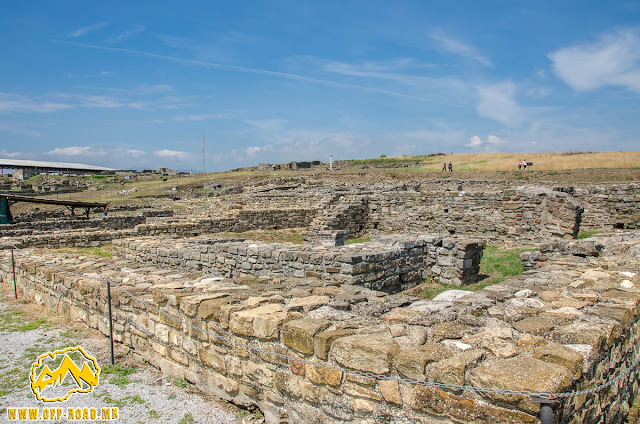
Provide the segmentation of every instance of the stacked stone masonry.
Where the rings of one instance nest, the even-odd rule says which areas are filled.
[[[624,184],[576,185],[563,187],[538,182],[535,186],[515,186],[499,181],[429,181],[415,180],[404,184],[388,185],[377,184],[341,185],[326,185],[300,178],[275,183],[268,186],[210,198],[209,205],[191,205],[181,210],[175,210],[172,217],[153,217],[146,214],[146,221],[136,216],[124,219],[76,221],[67,224],[32,222],[33,233],[18,224],[0,226],[3,236],[19,237],[22,245],[44,245],[48,237],[41,238],[39,233],[72,227],[76,229],[84,228],[89,246],[99,240],[110,241],[104,234],[90,235],[92,231],[101,233],[117,224],[119,229],[134,228],[134,232],[113,232],[114,237],[170,235],[178,237],[189,237],[220,232],[239,232],[258,229],[305,228],[305,240],[314,243],[319,243],[318,235],[320,230],[346,230],[349,238],[375,234],[412,233],[445,233],[476,237],[489,241],[503,241],[538,244],[549,238],[574,238],[581,229],[635,229],[640,225],[640,186],[635,183]],[[83,242],[79,236],[72,241],[76,244]]]
[[[167,267],[190,272],[204,272],[227,277],[239,277],[280,275],[293,278],[318,278],[331,282],[361,285],[378,290],[397,291],[415,286],[427,278],[433,278],[443,283],[454,285],[471,284],[477,281],[480,261],[485,243],[478,240],[426,235],[375,237],[372,243],[361,243],[329,248],[320,246],[285,244],[273,244],[245,241],[213,240],[206,238],[176,240],[157,238],[113,240],[114,254],[133,262]]]
[[[361,423],[379,422],[450,423],[483,422],[537,423],[538,406],[529,397],[467,390],[440,390],[405,381],[388,380],[356,373],[371,373],[383,376],[498,389],[552,392],[589,389],[610,380],[640,355],[640,277],[640,233],[629,232],[598,237],[598,254],[589,255],[569,245],[546,251],[547,261],[514,279],[474,292],[448,291],[428,301],[315,278],[292,279],[285,276],[265,276],[228,279],[205,273],[119,259],[92,258],[29,250],[15,254],[19,297],[45,305],[108,334],[106,283],[92,279],[98,277],[114,280],[114,338],[168,374],[189,380],[201,389],[238,404],[259,407],[268,423],[290,422]],[[627,416],[633,398],[638,392],[638,369],[608,388],[590,394],[560,399],[555,408],[555,423],[620,422]],[[1,251],[0,283],[6,289],[12,285],[10,251]],[[41,264],[50,264],[84,276],[69,275]],[[119,287],[136,296],[135,300],[122,292]]]

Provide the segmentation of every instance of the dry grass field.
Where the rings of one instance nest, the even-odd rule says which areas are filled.
[[[580,182],[616,182],[640,181],[640,151],[632,152],[601,152],[527,153],[478,153],[390,157],[351,161],[356,167],[346,167],[330,172],[324,169],[289,171],[250,171],[209,173],[178,177],[161,178],[151,181],[126,181],[124,186],[117,182],[99,182],[99,190],[46,196],[51,198],[107,202],[113,205],[132,203],[148,205],[166,202],[174,205],[172,188],[176,187],[179,198],[188,193],[204,200],[209,193],[202,187],[213,180],[220,184],[239,184],[250,185],[257,181],[270,178],[306,176],[338,183],[375,183],[406,180],[415,178],[430,179],[451,178],[477,180],[510,180],[526,183],[539,181]],[[15,214],[36,208],[51,209],[47,206],[19,203],[11,207]],[[517,170],[518,158],[534,163],[526,172]],[[453,163],[453,173],[441,173],[443,161]],[[397,167],[399,162],[413,162],[419,165],[407,167]],[[138,189],[127,196],[117,195],[120,190]]]
[[[443,161],[452,162],[454,166],[454,171],[498,171],[517,170],[517,165],[519,158],[535,164],[530,170],[563,170],[609,168],[640,168],[640,151],[636,152],[590,152],[538,153],[490,153],[454,154],[424,158],[424,168],[433,171],[441,171]]]

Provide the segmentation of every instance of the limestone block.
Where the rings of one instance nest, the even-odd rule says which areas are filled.
[[[483,402],[451,394],[444,391],[432,388],[418,386],[413,390],[410,402],[412,409],[418,410],[445,417],[452,417],[461,422],[484,422],[507,423],[518,423],[531,424],[540,422],[536,415],[532,415],[521,412],[489,405]]]
[[[231,313],[229,324],[229,328],[233,333],[249,337],[254,336],[254,319],[259,316],[264,316],[283,311],[283,306],[279,304],[268,304],[255,308]]]
[[[470,349],[447,359],[431,363],[426,366],[425,373],[428,380],[439,382],[447,384],[464,385],[466,372],[468,368],[474,365],[484,357],[484,351],[480,349]]]
[[[399,350],[399,346],[388,333],[380,333],[378,334],[367,334],[348,336],[340,338],[333,342],[330,352],[337,362],[344,367],[381,374],[389,373],[393,359]]]
[[[313,341],[316,334],[325,329],[330,325],[330,321],[319,319],[297,319],[286,323],[282,330],[282,335],[284,344],[304,354],[313,354]]]
[[[461,339],[465,334],[469,334],[471,332],[470,328],[463,324],[453,321],[449,321],[435,325],[432,332],[432,338],[434,342],[438,342],[444,339]]]
[[[584,362],[583,355],[574,350],[554,342],[550,342],[538,347],[533,350],[533,357],[544,361],[561,365],[565,367],[573,374],[573,378],[577,379],[581,377]]]
[[[436,362],[451,357],[453,354],[445,347],[438,343],[429,342],[416,348],[408,349],[400,351],[394,360],[395,367],[402,375],[417,380],[424,380],[425,376],[425,369],[426,365],[432,362]]]
[[[386,380],[381,380],[379,383],[379,389],[382,396],[386,402],[402,406],[403,404],[402,396],[398,382],[394,381]]]
[[[180,304],[180,310],[188,316],[192,317],[196,315],[197,310],[202,302],[207,300],[219,298],[223,296],[219,294],[204,294],[206,295],[186,296],[182,297]]]
[[[339,330],[333,330],[325,331],[318,333],[315,337],[313,341],[314,355],[321,359],[327,359],[331,345],[336,339],[354,334],[354,330],[346,329]]]
[[[407,323],[409,324],[414,323],[418,323],[423,320],[427,316],[424,313],[414,310],[406,308],[395,308],[380,317],[384,319],[390,324]]]
[[[328,368],[319,365],[307,364],[306,369],[306,374],[310,381],[315,384],[322,385],[338,386],[342,383],[343,372],[341,371]],[[326,364],[326,363],[314,360],[313,363]]]
[[[490,361],[484,362],[470,372],[467,383],[474,386],[510,390],[553,393],[566,391],[570,386],[573,375],[567,368],[561,365],[546,362],[530,357],[521,355],[514,358]],[[481,393],[481,395],[493,401],[511,405],[532,414],[537,414],[540,406],[532,403],[529,398],[498,393]]]
[[[198,310],[197,316],[201,319],[208,320],[212,319],[217,321],[220,307],[227,304],[229,300],[226,296],[225,297],[215,298],[217,299],[206,300],[200,303]]]
[[[210,349],[205,349],[203,348],[198,351],[201,360],[204,364],[217,371],[224,372],[225,368],[224,357],[218,353]]]
[[[303,310],[304,312],[308,312],[321,306],[326,305],[330,302],[330,298],[327,296],[315,296],[310,296],[298,298],[292,298],[286,306],[285,309],[287,311],[294,311]]]
[[[554,325],[548,320],[542,317],[537,316],[533,317],[529,317],[515,323],[514,322],[514,327],[519,331],[523,333],[527,333],[538,336],[544,336],[549,334],[554,327]]]
[[[260,315],[255,317],[253,321],[253,333],[255,337],[270,340],[279,338],[280,328],[284,323],[294,318],[291,314],[284,312],[279,312],[277,313],[273,313],[266,315]]]

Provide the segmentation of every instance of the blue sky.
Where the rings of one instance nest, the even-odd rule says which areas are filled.
[[[4,2],[0,9],[0,157],[74,162],[128,169],[169,168],[202,172],[202,133],[206,133],[206,171],[223,170],[265,162],[278,163],[293,160],[319,160],[376,157],[387,155],[516,151],[527,152],[640,150],[640,1],[338,1],[307,2],[299,1],[182,2],[168,1],[104,2],[64,1]]]

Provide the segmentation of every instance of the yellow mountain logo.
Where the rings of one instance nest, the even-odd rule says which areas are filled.
[[[46,402],[66,401],[74,393],[89,393],[98,385],[100,369],[95,359],[87,354],[81,347],[77,346],[43,354],[37,358],[37,362],[33,364],[30,376],[31,389],[38,400]],[[80,368],[77,363],[83,364]]]

